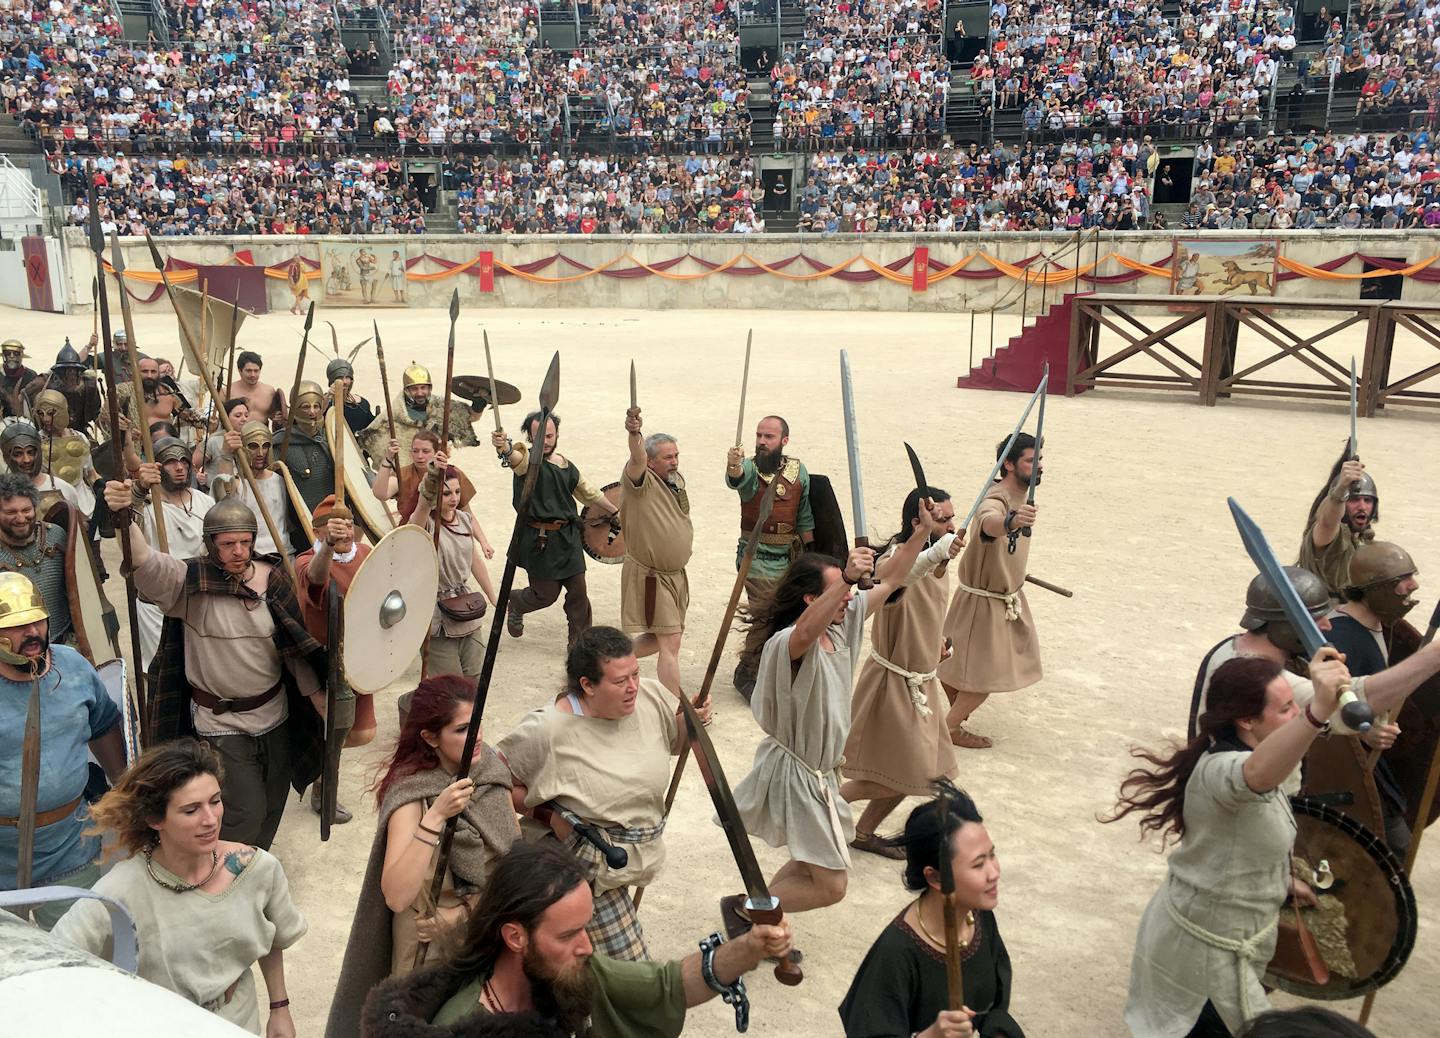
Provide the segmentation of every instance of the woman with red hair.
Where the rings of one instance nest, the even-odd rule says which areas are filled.
[[[418,945],[461,934],[494,863],[520,834],[510,797],[512,782],[509,769],[479,737],[468,778],[455,779],[474,707],[475,683],[457,674],[427,677],[409,696],[395,750],[381,768],[374,789],[379,812],[378,823],[327,1028],[327,1035],[358,1035],[361,1008],[369,989],[389,976],[410,971]],[[451,818],[457,823],[444,885],[438,903],[432,906],[429,895],[440,835]]]

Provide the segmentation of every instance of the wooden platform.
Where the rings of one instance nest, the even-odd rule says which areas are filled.
[[[1420,388],[1440,375],[1440,360],[1392,382],[1391,367],[1397,330],[1406,330],[1440,353],[1440,304],[1353,300],[1281,299],[1264,297],[1091,294],[1074,298],[1065,395],[1102,387],[1149,389],[1196,394],[1205,407],[1236,394],[1345,402],[1349,395],[1349,358],[1356,351],[1333,340],[1360,325],[1364,330],[1363,358],[1358,362],[1358,414],[1368,417],[1390,402],[1440,407],[1440,388]],[[1268,367],[1287,359],[1300,362],[1314,377],[1303,380],[1265,378]],[[1236,371],[1238,347],[1243,329],[1248,346],[1262,340],[1274,350]],[[1329,324],[1303,337],[1276,314],[1329,319]],[[1154,374],[1119,370],[1121,364],[1143,355],[1165,370]],[[1177,346],[1176,335],[1201,324],[1201,348]],[[1101,338],[1106,330],[1121,338],[1120,346],[1105,353]]]

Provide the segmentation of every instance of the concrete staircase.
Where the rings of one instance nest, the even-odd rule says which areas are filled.
[[[436,196],[436,204],[434,210],[426,214],[426,222],[427,232],[431,234],[451,234],[460,232],[456,217],[455,192],[437,189]]]
[[[968,374],[957,377],[957,387],[1032,393],[1039,384],[1044,366],[1048,361],[1051,375],[1050,389],[1055,392],[1063,388],[1062,378],[1067,370],[1073,302],[1076,293],[1069,293],[1047,302],[1042,313],[1026,320],[1021,330],[991,356],[983,359]]]
[[[42,155],[42,150],[39,144],[14,117],[8,116],[0,117],[0,153],[8,156],[18,165],[25,165],[25,157]]]

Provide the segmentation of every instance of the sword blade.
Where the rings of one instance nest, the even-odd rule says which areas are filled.
[[[842,403],[847,449],[847,456],[856,544],[863,543],[867,535],[867,528],[860,463],[860,452],[858,438],[858,428],[854,405],[852,380],[847,350],[841,349],[840,356]]]
[[[1045,394],[1048,384],[1048,373],[1046,373],[1029,400],[1019,420],[1004,445],[965,518],[964,522],[956,528],[961,531],[968,531],[973,519],[1003,464],[1005,458],[1024,425],[1037,401]]]
[[[22,749],[16,890],[30,887],[33,877],[34,850],[39,787],[41,720],[40,686],[38,678],[32,678],[32,687],[27,709]]]
[[[680,695],[679,699],[684,712],[690,740],[702,765],[702,773],[737,866],[747,895],[757,907],[773,906],[774,902],[759,864],[720,761],[700,716],[686,696]]]
[[[1350,426],[1349,459],[1358,459],[1358,435],[1357,424],[1358,402],[1358,380],[1355,360],[1352,355],[1350,370]]]
[[[743,432],[748,386],[748,375],[750,367],[751,351],[753,336],[753,329],[747,332],[747,339],[738,417],[735,443],[737,447],[743,445]]]
[[[1039,408],[1037,414],[1037,424],[1035,436],[1036,444],[1027,491],[1027,503],[1034,505],[1036,493],[1036,488],[1042,464],[1041,457],[1041,452],[1043,445],[1043,430],[1046,404],[1048,397],[1048,381],[1049,367],[1048,361],[1044,363],[1042,374],[1042,387],[1044,387],[1039,400]]]
[[[630,397],[630,408],[633,410],[638,408],[638,399],[637,380],[635,363],[632,358],[630,365],[629,381]]]
[[[1246,551],[1280,602],[1287,620],[1301,640],[1309,657],[1313,657],[1326,642],[1313,617],[1301,599],[1262,531],[1232,496],[1227,501]]]
[[[922,497],[929,496],[929,486],[921,463],[916,452],[907,441],[904,445],[911,466],[916,486]]]
[[[502,432],[501,418],[498,409],[498,393],[493,368],[493,364],[488,337],[488,332],[482,331],[483,342],[486,361],[487,375],[491,398],[489,402],[496,432]]]

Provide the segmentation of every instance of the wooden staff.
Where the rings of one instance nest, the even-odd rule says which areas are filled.
[[[116,389],[114,351],[108,312],[108,295],[104,279],[98,275],[103,273],[104,241],[100,226],[93,180],[88,192],[90,216],[90,246],[94,254],[97,276],[97,294],[100,310],[101,339],[105,369],[105,387],[113,471],[123,478],[126,471],[119,427],[119,413]],[[126,587],[126,611],[130,627],[132,658],[137,705],[141,720],[142,742],[148,742],[148,710],[136,605],[138,598],[133,576],[134,566],[129,536],[122,529],[119,538],[123,563],[122,574]],[[127,289],[117,272],[117,285],[123,297]]]
[[[146,413],[143,381],[138,368],[138,352],[130,300],[121,280],[121,305],[123,326],[127,337],[127,352],[132,375],[131,420],[138,424],[143,452],[143,460],[154,463],[156,459],[148,414]],[[157,490],[151,497],[157,548],[163,553],[169,554],[168,537],[164,521],[161,493]],[[125,268],[117,233],[112,230],[111,245],[112,266],[118,279],[122,279]]]
[[[18,822],[16,874],[16,890],[22,890],[30,888],[33,877],[34,849],[37,821],[41,747],[41,688],[36,664],[31,664],[32,691],[28,701],[22,746],[20,782],[20,800]]]
[[[389,435],[392,440],[396,438],[396,431],[388,385],[388,377],[382,342],[378,327],[378,322],[372,321],[372,325],[377,351],[377,356],[382,384],[382,390]]]
[[[443,396],[442,429],[441,433],[442,449],[446,454],[448,464],[450,417],[451,406],[450,387],[453,371],[456,326],[459,314],[458,287],[453,291],[449,311],[450,325],[448,339],[445,378],[442,390]],[[445,477],[442,469],[433,512],[435,549],[438,557],[440,549],[441,513],[441,500],[444,494]]]
[[[343,448],[343,438],[345,434],[344,421],[344,391],[342,381],[338,378],[331,388],[333,402],[332,407],[334,414],[334,431],[331,445],[334,474],[334,486],[335,508],[344,507],[345,495],[345,474]]]
[[[283,564],[294,586],[299,587],[295,569],[274,520],[260,493],[243,446],[236,458],[242,476],[274,542]],[[181,345],[192,362],[196,359],[194,332],[186,316],[175,303],[174,291],[158,249],[148,231],[145,235],[153,263],[160,275],[168,297],[179,321],[181,332]],[[204,384],[214,398],[214,383],[209,371],[202,363],[192,363],[192,367],[199,371]],[[236,431],[228,413],[222,406],[219,413],[221,423],[226,432]],[[128,540],[121,538],[122,547],[129,565]],[[132,625],[134,593],[131,587]],[[138,644],[138,630],[132,627],[132,631]],[[115,414],[112,396],[111,413]],[[107,354],[107,370],[111,364]],[[119,470],[118,457],[116,465]]]
[[[308,338],[313,322],[314,303],[312,301],[307,310],[300,351],[287,408],[287,418],[283,434],[281,449],[277,460],[287,464],[288,448],[295,419],[296,403],[296,396],[303,377],[303,370],[308,350]]]

